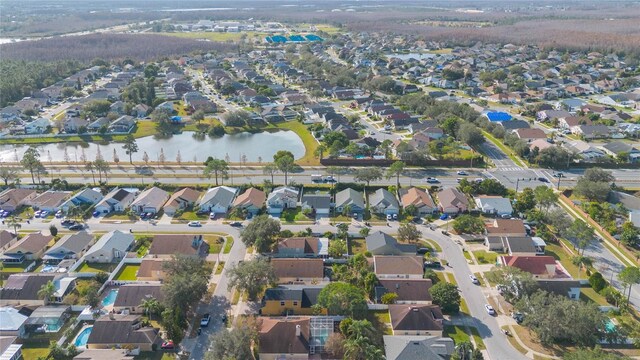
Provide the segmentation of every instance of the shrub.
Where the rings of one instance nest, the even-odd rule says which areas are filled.
[[[589,278],[589,283],[594,290],[599,293],[607,286],[607,282],[603,277],[601,273],[598,272],[594,272]]]
[[[396,293],[391,292],[389,293],[385,293],[381,298],[381,302],[384,304],[394,304],[398,296]]]
[[[365,257],[370,258],[372,257],[372,253],[369,251],[367,251],[364,253]]]

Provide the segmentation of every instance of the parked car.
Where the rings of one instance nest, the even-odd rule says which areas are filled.
[[[190,227],[200,227],[203,225],[198,221],[191,221],[186,224]]]
[[[539,177],[538,180],[541,182],[545,183],[549,183],[549,180],[547,178],[543,177]]]
[[[518,312],[514,312],[513,314],[512,312],[512,317],[519,325],[524,319],[524,315],[522,313]]]
[[[504,214],[500,216],[501,218],[505,219],[509,219],[513,216],[510,214]]]
[[[70,226],[76,223],[74,222],[76,221],[69,219],[64,219],[61,221],[61,225],[64,227],[65,226]]]
[[[353,213],[352,218],[357,220],[359,217],[358,213]]]
[[[60,210],[58,210],[55,214],[55,218],[62,218],[63,216],[63,212]]]
[[[557,172],[559,173],[555,173],[554,172],[553,177],[555,177],[559,178],[564,176],[562,172]]]
[[[393,220],[398,220],[398,214],[393,214],[392,216]]]
[[[441,262],[437,261],[428,261],[424,263],[424,267],[427,268],[439,269],[443,267],[442,266]]]
[[[480,283],[476,276],[472,274],[470,274],[469,277],[470,278],[472,283],[477,285],[481,284]]]
[[[166,341],[161,344],[161,349],[167,350],[171,350],[175,348],[173,341]]]
[[[100,214],[100,212],[98,211],[94,211],[92,214],[93,217],[98,217]]]
[[[417,249],[417,254],[426,254],[430,252],[430,249],[425,247],[422,247]]]
[[[75,231],[84,229],[84,224],[80,223],[75,223],[67,228],[70,230],[74,230]]]
[[[485,308],[488,314],[494,316],[496,313],[494,309],[491,305],[487,304],[485,304]]]
[[[387,220],[390,221],[394,218],[392,216],[391,214],[387,214],[386,217]]]
[[[211,317],[209,313],[205,313],[202,318],[200,323],[201,327],[207,327],[209,324]]]
[[[232,227],[242,227],[242,223],[237,221],[233,221],[235,222],[231,222],[229,225]]]
[[[36,211],[34,212],[34,216],[35,218],[39,218],[41,213],[41,211],[37,210],[39,211]]]
[[[213,220],[214,218],[215,220],[216,214],[215,212],[214,212],[210,212],[209,217],[209,218]]]
[[[466,176],[467,174],[466,172],[461,170],[462,171],[458,171],[457,174],[457,175]]]
[[[43,219],[47,217],[48,215],[49,217],[50,212],[45,210],[42,210],[40,213],[40,218],[44,218]]]

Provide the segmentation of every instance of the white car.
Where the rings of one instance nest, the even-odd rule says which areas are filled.
[[[190,221],[187,225],[190,227],[200,227],[203,225],[198,221]]]
[[[472,283],[477,285],[481,284],[480,283],[476,276],[472,274],[470,274],[469,277]]]
[[[491,305],[487,304],[485,304],[485,308],[487,312],[489,315],[494,316],[496,313],[494,309]]]
[[[458,171],[457,174],[458,175],[466,176],[467,174],[466,172],[461,170],[462,171]]]
[[[392,220],[392,215],[391,214],[387,214],[386,217],[386,218],[388,221]]]

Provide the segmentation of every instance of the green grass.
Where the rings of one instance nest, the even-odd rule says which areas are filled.
[[[308,222],[313,221],[312,219],[303,214],[301,208],[298,208],[294,209],[286,209],[282,212],[281,217],[281,219],[288,223],[293,223],[302,221],[303,222]]]
[[[482,131],[485,137],[494,144],[506,154],[508,155],[508,156],[517,166],[526,167],[525,163],[518,157],[514,154],[512,150],[506,147],[501,141],[497,139],[487,132],[483,130],[484,131]]]
[[[498,254],[494,252],[489,252],[482,250],[480,251],[474,251],[473,254],[480,264],[495,264],[497,260]]]
[[[284,122],[277,125],[277,128],[285,130],[290,130],[294,132],[299,136],[303,143],[305,147],[305,154],[302,158],[297,160],[296,163],[300,165],[318,165],[320,160],[315,157],[314,153],[319,144],[313,136],[309,131],[305,125],[297,121],[290,121],[288,122]]]
[[[374,316],[382,323],[390,324],[391,323],[390,316],[389,312],[386,310],[377,310],[373,311],[369,312]]]
[[[231,305],[237,305],[239,301],[241,295],[239,291],[238,290],[234,290],[233,297],[232,295]]]
[[[601,295],[596,292],[593,288],[589,287],[580,288],[581,292],[580,298],[584,301],[589,302],[593,302],[597,304],[602,306],[606,306],[609,305],[605,298]]]
[[[443,337],[448,337],[454,340],[454,343],[457,345],[461,343],[470,341],[470,336],[466,332],[464,327],[459,325],[444,325]]]
[[[469,252],[470,251],[463,251],[463,255],[465,258],[466,259],[470,261],[472,260],[471,255]]]
[[[435,241],[431,239],[425,239],[419,242],[422,243],[423,243],[434,250],[439,253],[442,253],[442,249],[439,244]]]
[[[210,246],[209,250],[209,254],[219,254],[222,249],[222,247],[224,243],[224,237],[216,236],[205,236],[205,238],[207,242]]]
[[[364,239],[351,239],[349,242],[350,248],[348,253],[354,255],[358,254],[362,254],[367,251],[366,250],[366,243]]]
[[[476,348],[478,348],[480,350],[484,350],[487,348],[486,347],[477,329],[478,328],[472,327],[470,329],[475,342],[476,342]]]
[[[137,220],[137,217],[134,215],[129,215],[125,213],[121,212],[112,212],[104,216],[105,219],[114,220]]]
[[[447,282],[447,281],[443,272],[442,271],[439,271],[435,272],[439,280],[439,282]]]
[[[93,273],[102,272],[100,271],[109,273],[111,272],[116,268],[117,264],[109,263],[90,263],[84,262],[81,266],[77,271],[80,272],[95,272]]]
[[[23,359],[36,359],[41,358],[46,359],[49,354],[48,344],[41,347],[43,344],[38,343],[36,344],[25,343],[22,347],[22,351]]]
[[[194,221],[203,220],[207,220],[209,216],[208,214],[196,214],[196,212],[192,211],[185,211],[180,216],[173,218],[176,220]]]
[[[569,273],[573,278],[578,279],[582,275],[579,270],[578,267],[573,264],[571,255],[566,252],[561,246],[547,242],[547,246],[545,248],[545,254],[549,256],[553,256],[557,260],[558,260]]]
[[[228,237],[223,249],[223,254],[229,254],[234,243],[234,241],[233,237],[230,236]]]
[[[133,281],[137,279],[137,273],[140,266],[139,264],[125,264],[121,269],[115,278],[115,280],[129,281]]]
[[[20,264],[3,264],[3,268],[0,272],[5,273],[14,273],[23,272],[29,264],[30,265],[33,261],[29,260],[25,260]]]
[[[222,261],[218,263],[216,268],[215,271],[215,275],[220,275],[223,271],[225,264],[226,263]]]
[[[460,312],[466,314],[470,314],[470,311],[466,302],[465,299],[461,299],[460,306]]]

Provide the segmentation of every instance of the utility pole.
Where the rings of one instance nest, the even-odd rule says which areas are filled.
[[[559,190],[560,186],[561,178],[565,176],[561,173],[558,173],[557,190]]]

